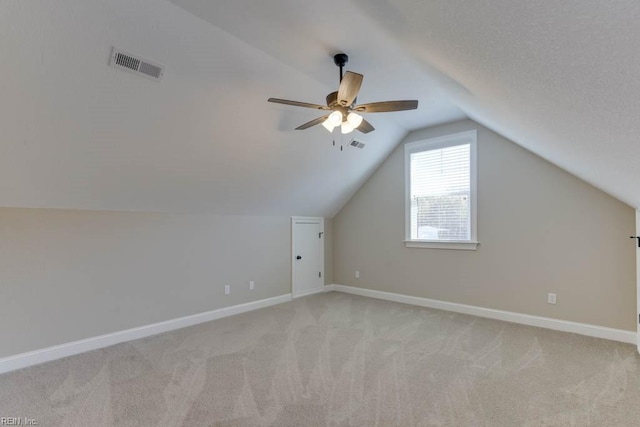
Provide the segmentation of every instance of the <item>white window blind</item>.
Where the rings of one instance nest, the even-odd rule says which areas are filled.
[[[471,153],[470,144],[466,143],[410,153],[410,240],[471,241]]]

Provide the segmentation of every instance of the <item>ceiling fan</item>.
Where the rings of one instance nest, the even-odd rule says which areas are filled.
[[[340,83],[338,91],[332,92],[326,96],[326,106],[321,105],[275,98],[268,98],[269,102],[327,111],[331,112],[299,126],[295,130],[303,130],[321,123],[330,133],[340,125],[342,134],[347,134],[356,129],[364,133],[368,133],[376,129],[358,113],[370,113],[399,111],[416,109],[418,105],[418,100],[407,100],[376,102],[354,106],[364,75],[348,71],[343,76],[343,68],[348,61],[348,54],[340,53],[334,56],[334,62],[340,69]]]

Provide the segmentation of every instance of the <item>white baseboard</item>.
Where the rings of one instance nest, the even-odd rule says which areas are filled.
[[[293,294],[293,299],[302,297],[319,293],[327,292],[326,286],[323,286],[323,287],[315,289],[308,290],[297,292]]]
[[[282,303],[293,300],[291,293],[279,296],[223,308],[98,336],[11,356],[0,358],[0,374],[93,350],[166,332]],[[549,329],[633,344],[637,344],[637,332],[568,321],[461,304],[393,293],[335,284],[331,284],[317,290],[296,294],[296,298],[322,292],[335,291],[419,306],[432,308]]]
[[[170,331],[221,318],[291,301],[292,297],[291,293],[278,296],[214,310],[125,330],[89,338],[11,356],[0,358],[0,374],[14,370],[97,349]]]
[[[325,286],[327,291],[335,291],[402,303],[444,310],[514,323],[545,328],[560,331],[574,333],[587,336],[600,338],[637,345],[638,340],[636,332],[556,319],[512,312],[474,306],[399,294],[335,284]]]

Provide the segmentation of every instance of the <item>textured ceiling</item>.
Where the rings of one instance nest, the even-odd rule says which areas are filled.
[[[334,215],[408,131],[467,115],[633,206],[640,206],[640,146],[637,142],[640,56],[635,51],[640,42],[639,1],[546,0],[427,1],[423,0],[324,0],[321,4],[294,0],[251,1],[163,0],[77,0],[41,1],[3,0],[0,4],[0,129],[0,206],[13,206],[269,215]],[[358,102],[419,98],[419,110],[368,116],[377,131],[356,137],[367,144],[364,150],[332,148],[331,137],[321,126],[302,132],[291,129],[317,116],[314,111],[266,103],[268,96],[320,103],[337,85],[337,70],[330,57],[341,50],[351,55],[347,68],[366,75]],[[154,82],[106,66],[113,44],[166,66],[162,81]]]

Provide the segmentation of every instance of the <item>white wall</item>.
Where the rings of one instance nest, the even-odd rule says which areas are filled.
[[[241,303],[290,293],[290,217],[213,216],[33,209],[0,208],[0,338],[0,357]],[[232,295],[223,295],[223,285],[232,285]],[[256,281],[256,290],[248,291],[248,280]]]
[[[403,143],[398,147],[333,220],[334,240],[334,282],[340,284],[610,327],[629,330],[636,330],[636,253],[628,238],[635,230],[634,209],[470,120],[465,120],[410,133],[404,143],[474,129],[478,130],[478,238],[480,245],[476,251],[404,248],[404,168]],[[557,292],[557,305],[546,304],[547,292]],[[360,270],[360,280],[354,278],[354,270]]]

